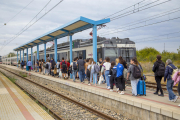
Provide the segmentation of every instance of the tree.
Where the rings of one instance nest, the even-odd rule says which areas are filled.
[[[8,55],[8,57],[12,57],[17,55],[16,54],[12,52],[11,51]]]
[[[180,45],[178,50],[177,48],[177,51],[179,55],[180,53]]]
[[[33,52],[36,53],[37,53],[37,51]]]

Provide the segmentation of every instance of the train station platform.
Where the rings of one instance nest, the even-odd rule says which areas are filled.
[[[138,96],[136,97],[131,95],[131,87],[129,86],[126,87],[126,90],[124,95],[121,95],[116,92],[116,88],[114,86],[114,91],[112,92],[107,89],[106,88],[106,84],[96,85],[98,86],[93,85],[89,86],[86,80],[83,84],[78,81],[80,80],[76,80],[74,83],[72,79],[66,80],[58,78],[53,77],[51,76],[45,75],[32,71],[31,73],[30,71],[31,76],[35,76],[39,77],[37,79],[41,78],[58,83],[63,84],[69,87],[73,87],[79,89],[79,90],[88,92],[101,96],[108,98],[108,100],[111,99],[122,102],[123,104],[127,104],[128,105],[133,106],[136,108],[142,109],[148,111],[149,111],[149,113],[145,112],[147,113],[144,112],[144,120],[148,118],[149,119],[151,119],[156,120],[154,119],[160,120],[164,120],[164,118],[162,116],[161,118],[156,115],[150,115],[150,112],[159,114],[165,116],[166,116],[172,119],[180,119],[180,107],[178,106],[180,103],[180,98],[174,103],[175,102],[170,102],[168,98],[168,94],[166,94],[165,92],[164,97],[161,97],[153,94],[154,92],[153,90],[147,89],[146,94],[146,96]],[[14,66],[0,65],[7,68],[20,71],[25,72],[28,74],[30,73],[28,71],[22,70]],[[113,102],[109,103],[105,101],[104,100],[104,104],[111,106],[115,105],[114,104]],[[122,109],[126,110],[129,108],[123,108]],[[132,111],[137,113],[138,115],[137,111],[132,110]],[[35,78],[36,77],[32,77],[31,79]],[[103,105],[103,100],[102,102],[100,101]],[[98,98],[93,98],[96,99]]]
[[[20,89],[14,84],[6,77],[0,73],[0,120],[54,120],[51,116],[36,103],[27,95]]]

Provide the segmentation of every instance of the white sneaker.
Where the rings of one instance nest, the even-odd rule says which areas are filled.
[[[113,89],[110,89],[111,92],[113,92]]]
[[[117,93],[119,90],[119,88],[117,88]]]
[[[110,86],[108,86],[107,89],[110,89]]]
[[[124,91],[121,91],[122,92],[118,94],[123,95],[124,95]]]
[[[180,107],[180,103],[178,106]]]
[[[177,96],[174,98],[174,102],[176,102],[179,96]]]
[[[173,100],[169,100],[170,102],[174,102],[174,98]]]

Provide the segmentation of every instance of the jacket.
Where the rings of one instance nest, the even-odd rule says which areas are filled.
[[[153,66],[152,71],[154,72],[155,76],[158,76],[158,72],[157,74],[159,65],[161,62],[165,65],[164,66],[166,65],[160,60],[159,60],[155,62]]]
[[[166,78],[167,80],[171,80],[173,78],[171,76],[173,72],[173,69],[176,69],[176,67],[173,64],[169,64],[171,67],[169,67],[167,64],[166,69],[165,68],[164,81],[166,81]],[[173,67],[171,68],[171,67]],[[174,68],[172,69],[172,68]]]
[[[174,87],[180,80],[180,76],[178,75],[179,71],[177,71],[173,76],[172,80],[174,81]]]
[[[110,68],[109,72],[109,76],[112,76],[113,74],[113,68],[116,72],[117,74],[117,69],[116,65],[112,68]],[[116,77],[115,75],[114,77]]]
[[[122,64],[118,63],[117,66],[117,70],[116,77],[119,77],[123,75],[123,72],[124,68]]]

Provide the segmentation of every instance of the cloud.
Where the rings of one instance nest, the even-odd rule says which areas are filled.
[[[12,42],[6,46],[3,50],[0,55],[5,55],[12,51],[15,48],[45,33],[73,20],[78,17],[83,16],[95,20],[99,20],[109,15],[132,5],[142,0],[81,0],[65,0],[44,17],[36,23],[21,35]],[[0,28],[0,48],[3,44],[4,40],[8,40],[14,35],[22,29],[43,7],[49,0],[34,0],[32,3],[4,27]],[[109,38],[114,37],[125,38],[129,38],[133,41],[134,40],[158,35],[165,34],[178,31],[180,27],[179,23],[180,19],[145,27],[116,33],[115,34],[111,34],[104,36]],[[142,11],[119,19],[112,21],[106,25],[108,26],[98,31],[98,34],[108,31],[116,30],[115,28],[123,26],[125,24],[157,14],[179,7],[180,1],[178,0],[174,0],[164,4]],[[0,10],[0,26],[7,22],[11,18],[30,2],[32,0],[25,1],[21,0],[11,1],[5,0],[1,0],[0,5],[1,9]],[[141,49],[147,46],[155,48],[162,52],[164,48],[164,43],[167,43],[167,50],[172,52],[176,52],[180,42],[176,39],[171,39],[169,40],[153,41],[138,43],[136,45],[137,49]],[[90,38],[89,32],[93,29],[90,29],[73,35],[73,39]],[[42,15],[55,5],[60,0],[55,0],[50,2],[50,4],[44,9],[40,15],[38,15],[36,19]],[[157,22],[169,18],[178,17],[179,13],[171,15],[156,19],[147,23]],[[58,39],[58,43],[62,42],[67,41],[67,37]],[[143,3],[145,4],[151,1],[150,0]],[[33,51],[37,51],[35,46]],[[52,44],[48,44],[47,47],[51,45]],[[43,50],[43,45],[41,45],[42,48]],[[151,0],[152,1],[156,0]]]

